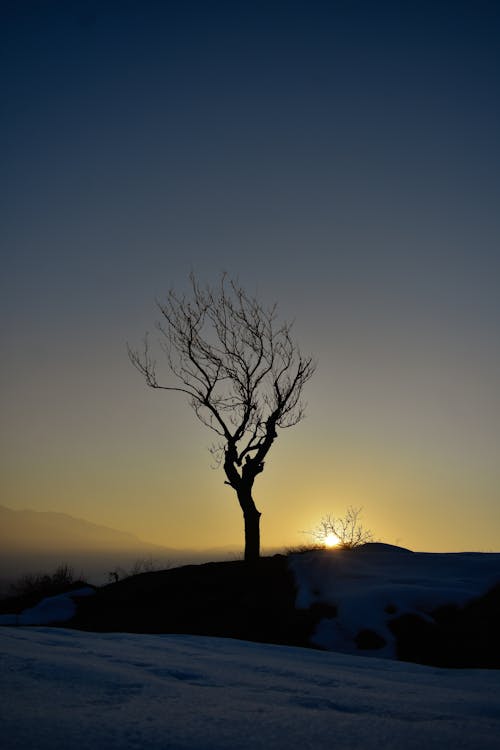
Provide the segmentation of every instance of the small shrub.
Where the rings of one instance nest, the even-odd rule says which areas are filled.
[[[342,549],[352,549],[372,541],[373,536],[371,531],[364,528],[360,521],[360,516],[362,508],[357,508],[350,506],[343,517],[335,517],[329,514],[323,517],[317,527],[309,532],[313,537],[322,547],[326,546],[327,539],[331,536],[335,537],[339,540],[335,547]]]
[[[139,574],[158,571],[167,569],[172,566],[168,563],[161,564],[154,561],[152,557],[147,557],[136,560],[134,564],[128,569],[119,566],[108,572],[108,580],[111,584]]]
[[[74,576],[73,569],[67,564],[60,564],[52,574],[25,574],[17,581],[11,584],[10,589],[11,596],[22,597],[41,597],[52,596],[63,592],[77,583],[84,583],[81,576],[78,582]]]

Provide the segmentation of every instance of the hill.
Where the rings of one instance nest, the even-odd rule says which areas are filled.
[[[416,553],[389,545],[369,544],[358,549],[339,551],[319,550],[299,555],[263,557],[254,566],[238,561],[208,563],[140,574],[100,588],[94,593],[69,603],[57,596],[52,602],[45,599],[42,608],[25,609],[31,602],[4,602],[0,610],[0,624],[58,624],[89,631],[148,633],[178,633],[235,638],[243,640],[314,647],[325,650],[451,667],[500,668],[500,555],[492,553]],[[71,611],[71,619],[60,614],[62,604],[65,613]]]

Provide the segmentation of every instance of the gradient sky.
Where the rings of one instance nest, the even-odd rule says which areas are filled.
[[[126,357],[126,341],[136,345],[158,317],[154,303],[172,287],[185,289],[190,270],[211,283],[225,270],[295,323],[295,334],[303,350],[319,359],[318,372],[307,387],[307,420],[280,435],[255,486],[264,546],[298,544],[325,513],[342,514],[349,505],[363,506],[363,518],[377,539],[421,550],[498,550],[500,525],[500,7],[498,2],[197,2],[25,0],[2,3],[0,12],[2,277],[0,295],[2,338],[1,399],[1,503],[12,508],[61,511],[136,533],[147,541],[174,546],[201,547],[242,543],[242,518],[221,471],[211,470],[210,435],[180,395],[149,391]]]

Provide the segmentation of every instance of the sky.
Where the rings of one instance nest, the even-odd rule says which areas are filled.
[[[0,467],[2,505],[63,512],[134,533],[151,542],[177,547],[203,548],[242,543],[242,515],[221,471],[211,469],[211,437],[180,395],[149,390],[127,359],[126,342],[136,346],[158,318],[156,303],[171,289],[186,290],[189,272],[213,284],[224,270],[266,303],[277,302],[283,319],[292,320],[300,349],[318,359],[318,371],[306,387],[307,419],[280,434],[254,487],[264,546],[291,546],[309,541],[307,533],[325,514],[342,515],[349,506],[362,507],[363,521],[379,540],[424,551],[497,550],[500,521],[500,294],[500,100],[500,8],[496,2],[162,2],[152,0],[37,2],[2,2],[0,13],[1,142],[0,214],[2,265],[0,303],[2,345]]]

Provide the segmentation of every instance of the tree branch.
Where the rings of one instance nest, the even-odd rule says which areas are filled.
[[[224,468],[230,484],[234,486],[244,478],[249,481],[262,471],[264,459],[277,436],[277,429],[291,426],[303,419],[304,411],[301,396],[304,386],[316,369],[312,358],[303,358],[291,337],[290,323],[276,324],[276,304],[266,310],[257,299],[248,295],[240,285],[223,274],[217,290],[201,286],[194,276],[190,275],[191,293],[189,297],[179,296],[171,289],[164,303],[157,303],[162,319],[157,324],[160,345],[165,353],[170,371],[178,381],[177,385],[162,382],[157,373],[157,364],[150,352],[149,341],[146,335],[142,354],[128,347],[129,359],[145,379],[148,386],[157,389],[178,391],[187,395],[198,419],[225,441],[218,450],[220,456],[224,452]]]

